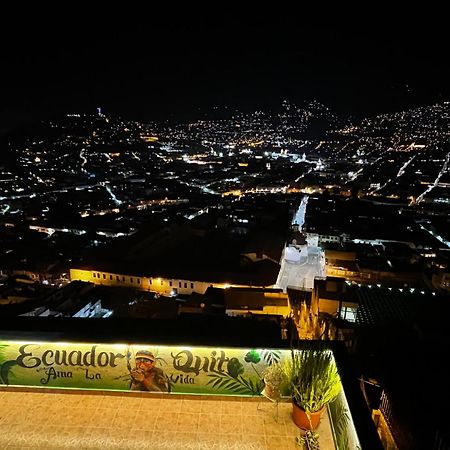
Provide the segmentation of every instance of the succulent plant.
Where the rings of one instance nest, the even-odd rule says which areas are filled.
[[[277,363],[270,365],[261,373],[266,384],[271,384],[271,385],[279,387],[287,381],[287,378],[285,372],[280,364]]]

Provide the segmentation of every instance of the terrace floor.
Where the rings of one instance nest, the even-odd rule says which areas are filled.
[[[193,396],[180,395],[164,396],[145,393],[128,393],[34,390],[14,390],[5,387],[0,393],[0,449],[122,449],[228,449],[268,450],[275,449],[300,449],[295,442],[295,437],[299,435],[299,430],[293,423],[291,417],[291,402],[281,402],[278,406],[278,422],[276,418],[276,406],[267,399],[231,397]],[[318,430],[321,450],[330,450],[335,448],[328,417],[325,412]]]

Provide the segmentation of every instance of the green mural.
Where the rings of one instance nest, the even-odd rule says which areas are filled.
[[[351,415],[343,389],[341,391],[334,401],[332,401],[329,405],[330,420],[331,422],[337,450],[344,450],[348,449],[361,450],[361,448]]]
[[[84,389],[114,390],[125,391],[144,391],[170,393],[236,395],[246,396],[259,395],[264,387],[261,374],[267,366],[290,357],[288,350],[168,346],[105,344],[31,342],[4,341],[0,343],[0,384],[5,385]]]

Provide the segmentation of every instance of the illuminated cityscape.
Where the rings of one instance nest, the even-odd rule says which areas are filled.
[[[61,28],[65,41],[41,52],[37,48],[51,38],[45,31],[28,50],[20,43],[5,54],[11,68],[5,75],[5,105],[0,111],[0,398],[24,419],[12,418],[0,407],[0,425],[7,427],[0,448],[34,445],[38,448],[223,448],[252,449],[301,448],[312,435],[292,423],[291,391],[281,389],[275,401],[268,393],[268,368],[285,367],[294,350],[309,352],[327,347],[340,371],[340,395],[327,406],[317,431],[321,449],[446,449],[450,444],[445,418],[449,393],[445,388],[429,396],[430,384],[444,383],[444,360],[450,347],[447,319],[450,309],[450,109],[447,61],[432,62],[443,42],[439,39],[428,56],[420,56],[425,43],[412,36],[415,50],[406,46],[398,63],[391,42],[404,43],[400,30],[387,28],[385,36],[375,41],[365,30],[358,30],[360,41],[325,26],[316,41],[309,39],[310,28],[303,30],[303,54],[290,40],[282,50],[261,31],[270,23],[277,38],[294,36],[293,20],[245,24],[225,21],[196,28],[174,17],[174,34],[146,55],[145,39],[158,38],[164,27],[123,26],[115,38],[108,24],[100,27],[114,45],[103,48],[103,36],[90,21],[80,41]],[[66,430],[50,432],[50,422],[21,414],[21,403],[28,400],[32,405],[45,404],[55,419],[62,404],[75,405]],[[21,90],[25,64],[18,54],[39,59],[35,98],[32,82]],[[423,428],[413,410],[418,407],[436,411],[437,421]],[[227,48],[241,37],[266,44],[264,50]],[[355,57],[350,64],[336,49],[353,43]],[[387,54],[374,73],[364,54],[370,57]],[[26,423],[31,423],[32,437],[13,438]],[[416,71],[393,70],[409,58]],[[115,69],[110,57],[116,56],[122,67]],[[202,33],[208,31],[213,38],[207,44]],[[60,84],[50,78],[59,69]]]

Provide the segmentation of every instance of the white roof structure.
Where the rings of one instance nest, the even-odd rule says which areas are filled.
[[[283,289],[283,292],[286,292],[288,286],[303,289],[313,289],[314,285],[314,280],[316,277],[323,278],[326,276],[325,263],[325,258],[323,250],[319,247],[308,246],[305,251],[299,252],[293,247],[286,247],[283,252],[281,266],[275,287]],[[296,256],[293,251],[297,252],[299,257],[298,260],[294,260]]]

